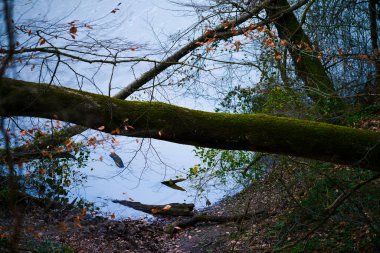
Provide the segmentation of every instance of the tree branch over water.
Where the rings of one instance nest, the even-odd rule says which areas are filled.
[[[39,84],[3,78],[0,85],[0,116],[27,116],[62,120],[94,129],[101,129],[106,132],[125,136],[151,138],[183,144],[202,146],[211,148],[237,150],[248,150],[288,155],[348,165],[372,170],[380,171],[380,134],[363,130],[317,122],[281,117],[277,117],[260,114],[237,114],[215,113],[194,110],[157,102],[148,102],[126,101],[99,95],[46,84]]]

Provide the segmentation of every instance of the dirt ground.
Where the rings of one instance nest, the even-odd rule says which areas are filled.
[[[189,227],[178,229],[174,235],[163,232],[171,222],[178,221],[178,218],[158,219],[154,221],[140,220],[117,220],[92,215],[79,210],[66,210],[59,208],[47,211],[40,207],[32,206],[24,210],[24,214],[19,247],[24,252],[50,252],[40,245],[61,245],[53,252],[181,252],[249,252],[254,248],[258,251],[265,251],[271,248],[270,238],[261,236],[260,230],[266,227],[268,222],[275,222],[276,207],[280,206],[276,199],[264,194],[256,194],[251,188],[244,192],[220,202],[202,211],[208,215],[215,216],[230,216],[253,213],[258,210],[264,209],[269,213],[269,218],[259,220],[252,216],[250,219],[223,223],[211,222],[201,222]],[[2,238],[9,238],[13,228],[13,221],[9,212],[3,209],[0,219],[0,234]],[[256,234],[255,239],[252,246],[252,234]],[[3,245],[2,252],[7,252],[7,248]],[[71,250],[63,251],[64,246]],[[179,218],[183,220],[188,218]]]

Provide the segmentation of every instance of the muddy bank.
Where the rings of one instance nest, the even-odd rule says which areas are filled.
[[[184,224],[195,217],[170,217],[166,218],[158,216],[153,219],[144,219],[134,220],[130,219],[118,220],[114,216],[106,217],[97,216],[84,210],[72,209],[62,206],[58,206],[48,209],[35,205],[29,205],[20,210],[23,214],[23,221],[20,227],[21,234],[18,248],[24,252],[206,252],[211,249],[215,252],[223,252],[233,241],[230,237],[239,231],[239,226],[252,222],[252,217],[242,220],[217,220],[212,221],[200,220],[186,226]],[[230,217],[242,215],[258,210],[254,208],[246,208],[247,197],[252,195],[251,190],[247,190],[235,196],[224,200],[201,211],[204,217]],[[14,228],[12,215],[9,210],[3,209],[0,218],[0,223],[2,243],[0,245],[1,252],[8,252],[7,244]],[[169,231],[168,226],[176,229]],[[196,211],[197,216],[201,214]]]

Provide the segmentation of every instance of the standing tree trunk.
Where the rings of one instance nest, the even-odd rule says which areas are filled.
[[[374,57],[375,73],[375,77],[374,75],[375,83],[375,99],[376,101],[380,101],[380,55],[378,43],[377,18],[376,20],[377,11],[376,4],[376,0],[369,0],[369,6],[370,28],[371,37],[372,55],[373,59]]]
[[[327,116],[341,114],[344,107],[344,103],[343,101],[335,90],[332,82],[318,56],[317,50],[313,49],[311,41],[302,28],[302,24],[297,19],[294,13],[290,12],[283,14],[283,10],[287,10],[290,6],[287,0],[276,0],[266,9],[269,16],[273,21],[278,32],[279,38],[288,42],[288,49],[295,65],[297,75],[301,78],[305,85],[309,97],[317,104],[318,108],[322,115]]]

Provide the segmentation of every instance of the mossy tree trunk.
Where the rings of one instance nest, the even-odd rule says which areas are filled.
[[[284,13],[283,11],[291,7],[290,6],[287,0],[276,0],[266,9],[270,19],[274,20],[274,24],[278,32],[279,38],[288,42],[288,49],[294,63],[297,75],[301,78],[305,85],[308,96],[316,103],[320,112],[325,116],[337,115],[342,113],[345,106],[343,101],[335,90],[332,82],[318,56],[319,51],[315,48],[313,48],[311,41],[303,29],[302,26],[293,12]]]
[[[241,150],[248,150],[289,155],[355,166],[373,170],[380,171],[380,134],[363,130],[310,121],[256,114],[246,115],[203,112],[157,102],[146,102],[126,101],[71,89],[10,79],[3,79],[0,83],[0,116],[26,116],[56,119],[73,123],[93,129],[101,127],[102,131],[110,133],[118,129],[117,133],[124,136],[153,138],[177,143],[201,146],[220,149]]]

